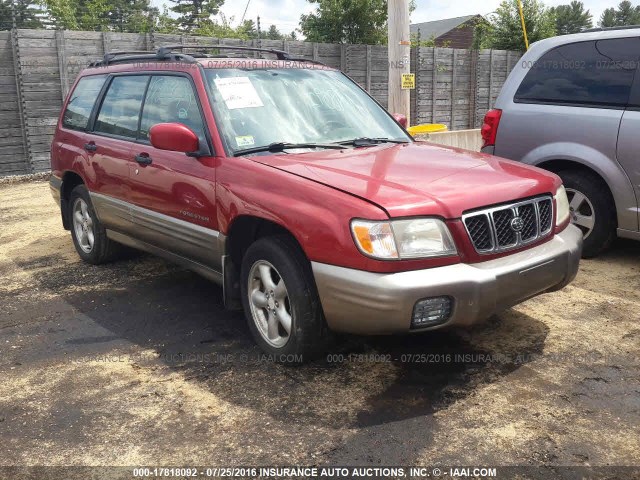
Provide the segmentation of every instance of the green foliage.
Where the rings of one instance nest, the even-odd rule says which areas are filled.
[[[435,47],[435,37],[432,37],[424,39],[420,37],[417,33],[411,33],[411,47]]]
[[[34,4],[27,0],[0,0],[0,30],[10,30],[13,25],[12,2],[15,15],[16,24],[17,28],[43,28],[43,24],[41,18],[41,11]]]
[[[237,29],[237,33],[243,38],[249,39],[253,39],[258,38],[258,32],[257,27],[255,23],[252,19],[248,19],[243,22]]]
[[[225,0],[170,0],[174,5],[170,10],[178,15],[177,22],[181,30],[187,33],[196,33],[199,29],[208,28],[212,22],[211,18],[218,14],[220,8]]]
[[[56,28],[71,30],[104,31],[110,31],[140,33],[144,33],[151,30],[159,15],[158,9],[151,7],[149,0],[42,0],[48,14],[49,23]]]
[[[490,25],[485,34],[481,47],[508,50],[524,50],[525,46],[518,6],[518,0],[503,0],[495,13],[489,16]],[[538,0],[523,0],[523,8],[526,28],[530,44],[556,35],[556,26],[554,13]]]
[[[604,28],[634,25],[640,24],[640,6],[634,6],[630,1],[626,0],[620,3],[617,8],[609,8],[604,11],[599,22],[599,26]]]
[[[550,9],[556,20],[556,31],[558,35],[562,35],[578,33],[593,26],[592,17],[589,10],[585,10],[585,7],[582,1],[573,0],[570,4],[557,6]]]
[[[268,30],[266,36],[267,39],[274,40],[280,40],[284,37],[283,36],[279,31],[276,26],[277,25],[271,25]]]
[[[309,0],[310,3],[318,5],[313,13],[301,16],[300,29],[308,41],[315,42],[360,44],[384,44],[387,40],[387,0]]]

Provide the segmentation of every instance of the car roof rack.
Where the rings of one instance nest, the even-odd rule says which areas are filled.
[[[227,45],[203,45],[195,44],[191,45],[185,44],[180,45],[166,45],[159,48],[157,52],[160,55],[165,55],[171,53],[175,50],[189,49],[218,50],[232,50],[248,52],[258,52],[274,54],[278,60],[291,60],[290,54],[282,50],[254,47]]]
[[[226,45],[198,45],[200,44],[188,45],[181,44],[179,45],[171,45],[161,46],[158,50],[158,54],[168,54],[174,50],[189,49],[220,50],[229,50],[249,52],[258,52],[267,53],[275,55],[278,60],[314,63],[314,64],[325,65],[325,64],[319,61],[300,57],[296,57],[287,52],[282,50],[257,47]],[[220,55],[216,56],[210,55],[203,52],[197,52],[205,57],[214,58],[226,58]]]
[[[118,51],[105,53],[102,60],[91,62],[89,67],[104,67],[110,65],[126,63],[157,61],[180,61],[190,63],[195,63],[197,58],[238,58],[225,55],[213,55],[207,53],[201,50],[231,50],[249,52],[258,52],[267,53],[275,55],[278,60],[314,63],[314,64],[325,65],[318,61],[292,56],[287,52],[281,50],[264,48],[242,46],[224,45],[195,45],[165,45],[158,48],[156,52],[144,51]],[[175,50],[183,50],[186,49],[199,49],[200,51],[190,54],[173,52]]]
[[[629,25],[627,26],[605,27],[600,27],[583,30],[581,33],[601,32],[606,31],[627,30],[636,29],[640,29],[640,25]]]

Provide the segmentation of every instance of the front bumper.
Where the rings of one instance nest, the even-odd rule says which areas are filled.
[[[452,312],[447,323],[415,331],[433,330],[453,326],[469,326],[541,293],[559,290],[571,282],[577,274],[582,247],[582,231],[570,224],[566,229],[548,242],[533,248],[497,259],[475,264],[460,264],[424,270],[387,274],[372,273],[313,262],[312,267],[326,319],[330,328],[336,331],[358,334],[386,334],[410,332],[414,305],[419,300],[430,297],[448,296],[453,298]]]

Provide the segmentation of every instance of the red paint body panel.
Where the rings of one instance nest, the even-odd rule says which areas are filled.
[[[74,172],[81,176],[90,191],[114,197],[144,208],[227,234],[235,221],[244,216],[259,217],[276,223],[287,229],[298,241],[310,260],[373,272],[393,272],[421,269],[464,262],[473,263],[507,255],[479,256],[474,250],[459,217],[465,211],[542,194],[553,194],[560,185],[559,178],[543,170],[481,154],[419,142],[406,145],[382,145],[374,147],[343,150],[329,150],[300,154],[258,155],[247,158],[226,157],[199,65],[157,63],[126,64],[84,70],[81,75],[130,72],[182,72],[192,76],[214,151],[211,157],[193,158],[181,153],[156,149],[147,143],[122,140],[106,136],[69,130],[58,125],[52,147],[52,168],[54,175],[64,178],[65,173]],[[356,247],[349,228],[352,218],[378,220],[419,215],[441,217],[447,220],[459,252],[458,256],[434,259],[397,261],[377,261],[362,255]],[[152,165],[140,166],[133,158],[142,152],[153,159]],[[258,66],[283,66],[284,62],[246,60]],[[220,68],[243,68],[222,60],[214,60]],[[99,147],[91,154],[83,148],[91,140]],[[184,217],[184,210],[196,215]],[[205,66],[212,61],[202,60]]]
[[[421,215],[439,216],[448,219],[459,218],[464,211],[546,193],[553,194],[561,184],[559,178],[553,174],[518,163],[483,154],[426,143],[416,143],[404,145],[384,145],[353,150],[324,151],[299,155],[255,156],[254,160],[316,181],[366,199],[380,206],[392,217],[403,217]]]

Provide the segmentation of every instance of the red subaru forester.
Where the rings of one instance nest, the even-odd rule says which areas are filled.
[[[52,145],[52,191],[61,208],[62,221],[82,259],[95,265],[115,258],[120,244],[157,254],[193,270],[222,285],[227,307],[243,306],[255,341],[277,359],[309,359],[325,349],[330,331],[369,334],[420,332],[452,326],[467,326],[540,293],[563,289],[577,274],[582,242],[581,232],[569,223],[569,205],[560,179],[550,172],[482,154],[415,141],[405,131],[402,117],[390,115],[351,79],[334,69],[271,50],[274,60],[177,53],[176,48],[164,47],[151,54],[109,54],[80,73],[63,108]]]

